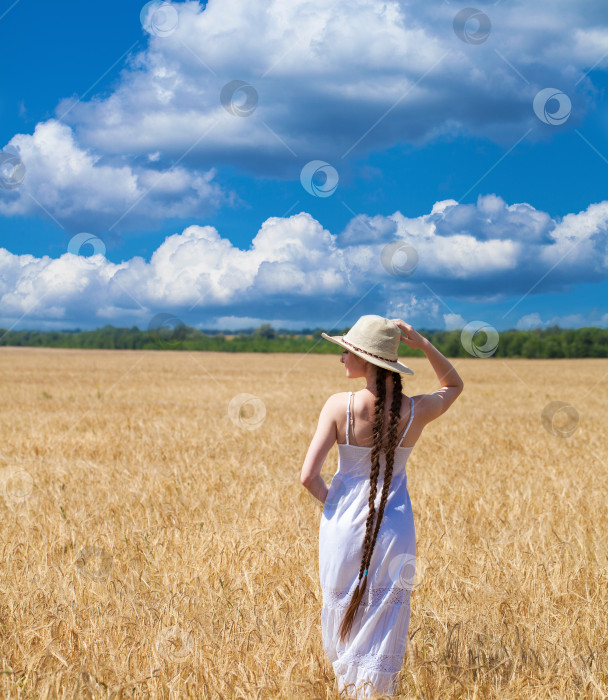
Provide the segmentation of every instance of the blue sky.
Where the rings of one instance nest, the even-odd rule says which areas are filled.
[[[478,320],[498,328],[608,326],[608,123],[606,105],[608,78],[608,9],[604,2],[478,2],[473,13],[452,0],[433,3],[355,1],[250,4],[242,0],[203,3],[65,2],[55,5],[20,0],[0,4],[1,49],[5,68],[0,96],[0,326],[51,329],[114,325],[147,327],[156,314],[167,311],[195,327],[233,329],[269,322],[286,328],[343,328],[367,312],[403,319],[418,328],[459,328]]]

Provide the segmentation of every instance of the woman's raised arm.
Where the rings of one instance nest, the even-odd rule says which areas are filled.
[[[413,348],[422,350],[427,357],[437,375],[442,388],[431,394],[424,394],[419,402],[420,408],[425,416],[425,422],[430,422],[444,413],[462,392],[464,384],[461,378],[447,358],[427,339],[416,331],[412,326],[399,319],[391,319],[402,331],[401,341]]]

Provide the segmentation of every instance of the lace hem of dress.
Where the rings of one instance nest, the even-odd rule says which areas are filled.
[[[402,587],[373,587],[367,588],[358,607],[370,607],[380,605],[401,605],[408,603],[411,591]],[[323,605],[328,607],[344,609],[349,606],[352,596],[351,589],[335,590],[327,590],[323,592]]]
[[[380,654],[356,652],[348,652],[343,654],[339,654],[339,659],[334,664],[334,668],[337,673],[345,674],[346,670],[345,666],[353,666],[363,668],[368,671],[391,674],[398,673],[401,669],[405,658],[405,654]]]

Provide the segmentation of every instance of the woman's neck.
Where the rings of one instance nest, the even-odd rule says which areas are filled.
[[[389,402],[392,398],[393,389],[392,382],[387,382],[385,393],[385,400]],[[377,390],[375,383],[371,386],[366,384],[365,390],[370,392],[376,399],[378,395]]]

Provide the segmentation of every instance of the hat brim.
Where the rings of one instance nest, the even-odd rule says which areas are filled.
[[[389,370],[399,372],[405,374],[414,374],[413,370],[412,370],[404,364],[398,361],[393,362],[380,360],[360,352],[354,349],[341,341],[344,336],[331,336],[323,332],[320,335],[327,340],[339,345],[350,352],[366,360],[371,363]]]

